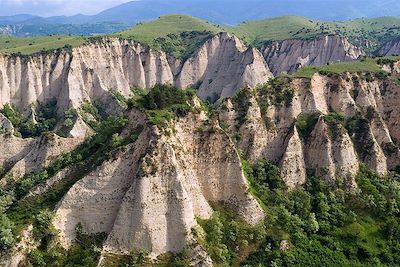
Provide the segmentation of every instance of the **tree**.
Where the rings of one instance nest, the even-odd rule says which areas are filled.
[[[10,248],[15,243],[15,239],[13,234],[14,224],[3,214],[4,215],[0,215],[0,249],[5,249],[3,250]]]
[[[315,213],[310,213],[307,223],[308,232],[313,233],[314,233],[318,232],[319,228],[319,224],[316,218],[316,217]]]

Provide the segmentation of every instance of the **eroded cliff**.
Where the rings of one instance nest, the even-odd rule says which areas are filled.
[[[233,96],[244,85],[254,86],[273,77],[258,50],[246,48],[239,39],[226,33],[221,33],[208,41],[190,58],[183,63],[162,51],[156,51],[142,45],[127,41],[115,39],[104,39],[73,48],[69,51],[64,49],[47,54],[40,54],[32,56],[0,55],[0,85],[1,91],[0,106],[9,103],[14,103],[28,114],[31,104],[38,102],[45,102],[55,98],[61,111],[71,107],[79,107],[84,100],[92,101],[99,100],[107,102],[113,92],[118,92],[126,96],[132,95],[131,88],[136,87],[149,89],[157,83],[164,83],[175,84],[184,89],[190,86],[200,86],[199,94],[203,99],[210,98],[215,100],[221,97]]]
[[[330,35],[310,40],[287,40],[280,42],[275,42],[265,48],[263,52],[266,61],[274,75],[277,75],[283,72],[292,73],[302,67],[309,66],[316,66],[330,64],[342,61],[349,61],[357,59],[366,54],[363,50],[351,44],[346,38],[334,35]]]
[[[364,164],[382,174],[397,167],[400,163],[398,157],[399,152],[398,141],[398,115],[395,105],[400,88],[392,79],[371,79],[362,74],[348,74],[323,76],[317,73],[310,79],[299,79],[281,78],[258,89],[241,93],[238,97],[226,101],[221,108],[220,119],[224,124],[231,125],[228,130],[246,156],[254,162],[265,157],[280,166],[282,177],[290,188],[305,182],[306,170],[313,170],[314,174],[332,182],[339,178],[345,179],[350,187],[355,185],[355,178],[360,164]],[[285,98],[277,102],[276,94],[282,94]]]
[[[68,248],[76,242],[78,224],[87,235],[104,233],[105,238],[101,248],[102,255],[128,255],[133,251],[144,249],[154,258],[169,252],[177,253],[188,248],[201,263],[197,266],[210,266],[210,260],[194,233],[199,218],[208,219],[220,204],[251,225],[261,222],[268,213],[253,194],[245,173],[245,163],[267,160],[278,166],[281,177],[289,191],[305,183],[310,174],[331,184],[338,184],[351,191],[357,187],[355,178],[361,166],[365,165],[382,175],[400,165],[399,86],[395,79],[400,72],[399,61],[382,66],[392,77],[371,73],[316,73],[310,78],[279,77],[273,80],[261,53],[245,46],[235,37],[222,33],[209,40],[194,56],[182,63],[162,52],[153,51],[138,44],[111,39],[52,54],[26,58],[3,56],[1,105],[12,102],[35,121],[34,103],[55,99],[61,120],[52,132],[33,138],[18,138],[11,120],[0,114],[1,185],[13,197],[7,215],[17,217],[20,229],[32,229],[32,222],[41,207],[55,212],[52,224],[63,247]],[[182,88],[196,84],[199,97],[213,101],[222,97],[213,108],[208,107],[190,92],[176,89],[169,95],[170,86],[156,86],[158,94],[152,95],[145,102],[146,92],[133,87],[148,89],[163,83],[174,84]],[[16,255],[11,265],[18,265],[35,247],[35,241],[23,240],[18,244],[31,244],[23,252],[11,249],[7,255]],[[68,110],[73,119],[66,125],[62,111]],[[361,51],[348,46],[351,56]],[[336,39],[342,49],[347,44],[341,39]],[[27,217],[16,215],[16,211],[25,211]],[[104,129],[100,120],[105,120]]]

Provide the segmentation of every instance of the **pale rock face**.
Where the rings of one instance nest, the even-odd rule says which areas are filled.
[[[70,51],[56,51],[50,54],[24,57],[0,55],[0,107],[7,103],[13,103],[26,114],[29,114],[31,104],[56,99],[60,113],[71,107],[78,108],[85,101],[102,100],[107,101],[113,91],[117,91],[126,96],[132,95],[130,88],[137,86],[142,88],[149,89],[158,83],[163,84],[168,83],[184,88],[201,83],[199,94],[204,100],[208,97],[216,98],[233,96],[240,88],[246,85],[253,87],[260,83],[268,80],[272,76],[260,52],[254,49],[247,49],[237,38],[226,33],[221,33],[205,43],[195,55],[184,63],[161,51],[155,51],[136,43],[110,38],[97,43],[90,43],[74,48]]]
[[[306,154],[306,161],[308,167],[315,170],[317,177],[325,178],[328,181],[334,181],[338,178],[344,178],[349,187],[355,187],[355,182],[354,178],[359,170],[359,162],[352,142],[345,129],[339,124],[327,124],[321,115],[307,143]]]
[[[349,187],[356,187],[355,179],[354,178],[357,174],[359,170],[359,160],[353,144],[351,139],[346,130],[339,124],[331,126],[330,127],[332,143],[332,149],[331,151],[334,162],[335,172],[335,178],[343,178]]]
[[[277,138],[278,133],[276,131],[273,125],[270,125],[271,129],[267,129],[266,125],[262,116],[260,108],[255,98],[250,98],[248,103],[249,107],[247,111],[246,118],[246,122],[240,127],[241,137],[240,141],[238,145],[245,153],[248,159],[255,159],[260,158],[267,150],[269,158],[274,158],[278,157],[275,154],[276,148],[274,147],[275,143],[273,143],[266,149],[262,146],[258,145],[261,143],[266,144]]]
[[[14,128],[10,120],[2,114],[0,112],[0,130],[2,130],[11,135],[15,134],[14,133]]]
[[[295,93],[290,105],[270,105],[265,115],[269,118],[270,128],[266,128],[264,120],[261,115],[259,104],[254,90],[248,94],[243,94],[239,104],[230,99],[225,102],[220,112],[220,121],[227,126],[227,132],[233,137],[238,136],[237,145],[252,162],[265,158],[281,166],[282,175],[289,187],[294,187],[304,181],[301,177],[296,181],[295,170],[302,164],[299,156],[304,155],[304,172],[299,171],[299,178],[308,169],[315,170],[317,175],[324,178],[330,182],[334,182],[338,178],[344,179],[347,185],[353,189],[356,185],[354,180],[361,162],[382,174],[400,165],[398,144],[400,136],[399,120],[400,116],[397,106],[400,94],[400,86],[389,80],[379,80],[367,81],[363,75],[353,74],[334,75],[330,77],[316,74],[310,79],[295,79],[289,82]],[[317,113],[322,115],[309,138],[299,138],[292,132],[294,120],[302,113],[308,114]],[[361,120],[356,123],[355,133],[351,137],[344,127],[344,123],[326,122],[322,117],[332,112],[342,113],[347,118],[356,118],[361,114],[367,117],[373,116],[368,120]],[[238,117],[245,121],[237,128]],[[291,156],[296,159],[288,160]]]
[[[320,65],[324,65],[328,63],[334,63],[340,61],[356,60],[361,56],[365,55],[363,50],[349,43],[347,39],[339,36],[324,36],[320,38],[312,40],[287,40],[280,42],[276,42],[266,47],[263,53],[267,63],[274,74],[277,75],[283,72],[291,73],[295,72],[299,68],[311,65],[315,66]]]
[[[60,237],[63,244],[67,247],[75,237],[75,225],[81,222],[84,230],[90,233],[105,232],[109,235],[104,247],[104,252],[128,253],[134,249],[145,249],[152,252],[153,257],[166,252],[180,252],[191,239],[191,228],[197,225],[195,217],[209,218],[213,212],[210,203],[222,203],[236,211],[247,221],[254,224],[263,219],[264,214],[260,206],[248,191],[247,181],[243,173],[240,159],[231,139],[217,126],[207,124],[203,114],[193,114],[174,122],[175,133],[171,135],[159,135],[154,128],[146,126],[136,143],[122,152],[115,159],[105,163],[76,183],[64,197],[57,207],[55,225],[60,232]],[[131,115],[130,122],[143,123]],[[200,131],[198,127],[204,127],[205,131]]]
[[[379,102],[382,109],[381,112],[383,120],[385,121],[391,136],[395,142],[400,143],[400,109],[398,108],[398,104],[400,100],[400,87],[394,83],[384,83],[382,86],[382,98]]]
[[[56,218],[54,222],[55,227],[59,230],[62,243],[67,247],[75,238],[75,227],[78,223],[82,223],[83,229],[89,233],[110,232],[112,228],[123,199],[126,193],[134,179],[134,175],[138,172],[138,163],[145,153],[150,140],[150,133],[148,129],[144,129],[141,133],[137,142],[128,146],[126,152],[121,152],[113,159],[105,162],[76,183],[74,185],[59,203],[56,212]],[[141,113],[132,112],[130,115],[130,122],[129,129],[133,129],[144,123],[144,117]],[[62,172],[51,179],[50,183],[59,181],[68,177],[68,169],[66,172]],[[35,191],[46,191],[47,185],[43,188],[39,188]],[[122,132],[121,137],[130,134],[127,132]]]
[[[180,74],[177,79],[177,86],[184,88],[200,84],[199,89],[199,94],[200,98],[205,99],[209,98],[214,101],[221,97],[230,97],[234,95],[244,86],[254,87],[258,84],[266,82],[273,76],[259,51],[255,49],[247,49],[239,39],[226,33],[221,33],[205,43],[199,51],[191,58],[184,63]]]
[[[53,133],[49,135],[45,135],[33,141],[28,148],[23,150],[18,154],[18,158],[14,161],[5,162],[7,163],[5,164],[13,167],[7,173],[13,176],[17,179],[31,172],[35,172],[46,166],[64,152],[68,152],[76,148],[83,140],[82,138],[62,138]],[[18,139],[20,143],[24,143],[23,139]]]
[[[303,145],[299,135],[296,127],[293,128],[293,135],[289,139],[286,149],[281,162],[281,176],[286,185],[291,189],[303,184],[306,182],[306,166],[304,160],[304,154]]]
[[[73,127],[69,132],[69,137],[74,138],[85,138],[93,134],[93,130],[86,124],[80,116],[79,115],[77,119],[75,122]]]
[[[400,40],[392,40],[383,45],[377,52],[376,54],[380,55],[381,56],[388,56],[399,55],[400,53]]]
[[[308,141],[307,139],[306,158],[307,165],[311,169],[315,170],[315,176],[323,178],[329,181],[335,178],[335,167],[331,152],[332,148],[332,143],[328,132],[329,130],[327,125],[322,117],[320,117],[311,134]]]

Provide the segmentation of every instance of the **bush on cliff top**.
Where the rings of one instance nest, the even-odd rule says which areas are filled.
[[[128,100],[128,106],[142,109],[147,115],[151,123],[158,126],[163,127],[167,126],[168,122],[177,116],[184,116],[188,114],[188,112],[192,110],[191,102],[195,94],[194,90],[182,90],[173,86],[164,84],[156,84],[147,94],[141,93]]]

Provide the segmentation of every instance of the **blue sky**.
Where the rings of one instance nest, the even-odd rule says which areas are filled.
[[[95,14],[103,10],[125,2],[129,2],[129,0],[0,0],[0,16],[4,16],[17,14],[26,13],[44,16],[65,15],[71,15],[79,13],[88,14],[88,15]]]

